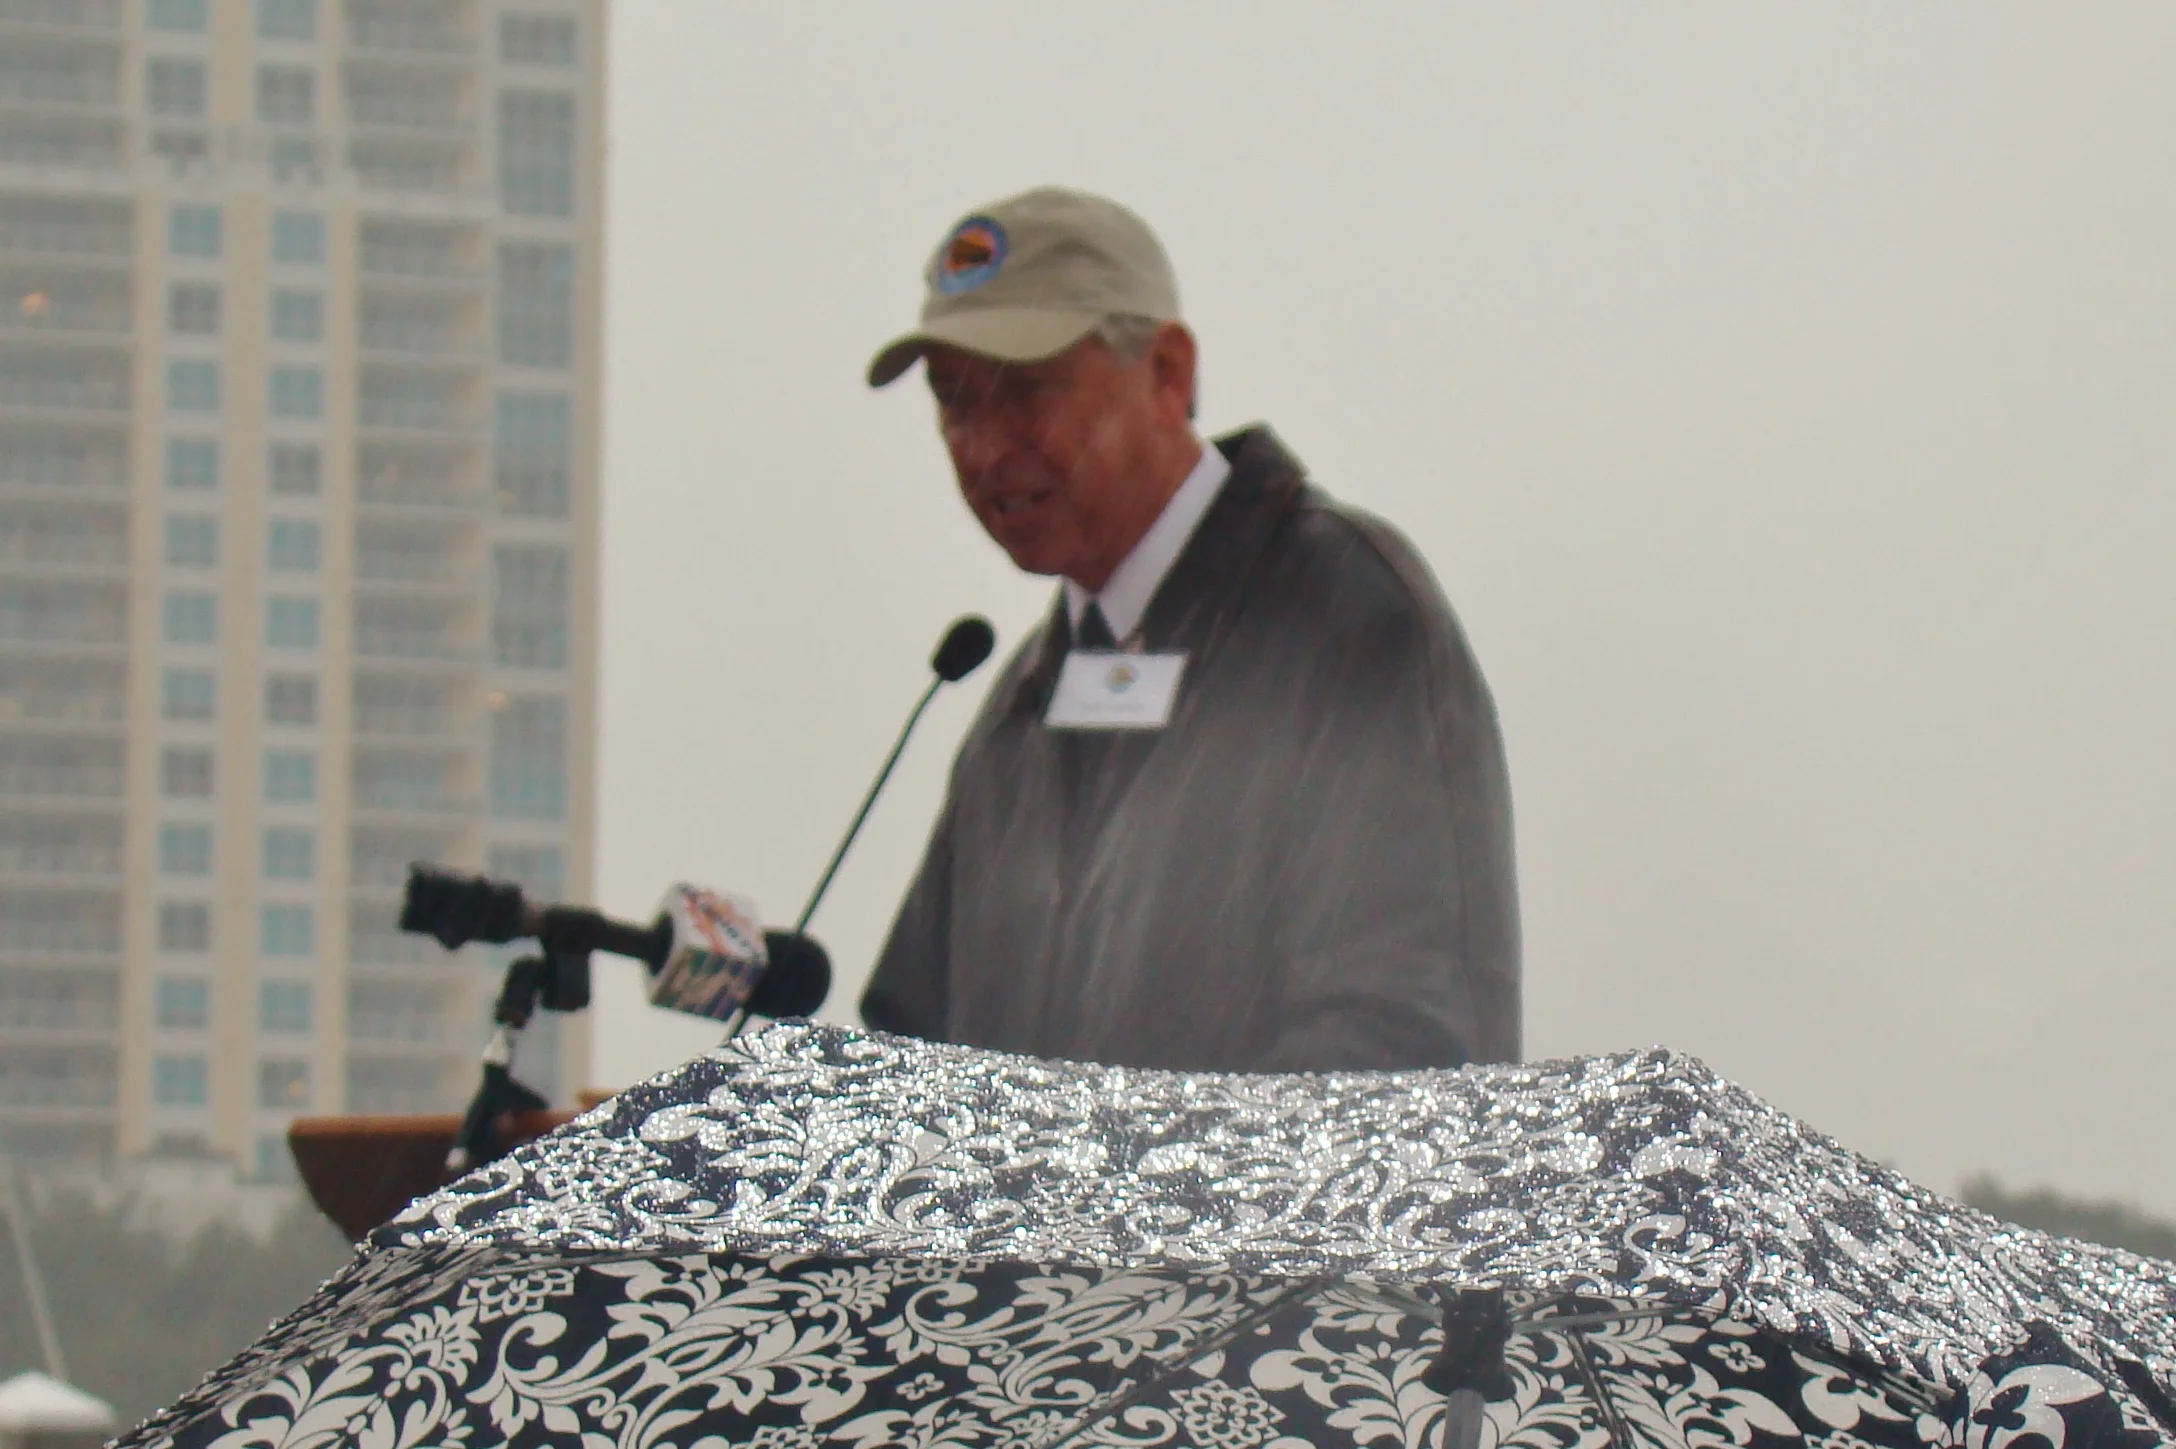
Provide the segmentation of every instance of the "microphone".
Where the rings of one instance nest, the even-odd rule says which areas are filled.
[[[508,1111],[540,1109],[546,1101],[512,1075],[515,1040],[539,1007],[563,1012],[583,1009],[590,1001],[590,953],[601,950],[641,961],[655,980],[650,997],[655,1004],[742,1024],[750,1013],[774,1017],[809,1015],[820,1008],[830,989],[831,965],[823,946],[800,932],[760,931],[751,907],[697,887],[676,885],[649,926],[623,922],[586,907],[532,904],[516,884],[412,863],[399,922],[401,930],[433,936],[449,951],[474,941],[497,945],[534,937],[542,951],[509,962],[482,1060],[481,1082],[445,1160],[448,1171],[461,1172],[496,1155],[498,1119]]]
[[[746,902],[683,883],[669,892],[658,916],[661,927],[668,927],[665,950],[651,968],[654,976],[649,997],[653,1005],[738,1024],[746,1015],[805,1016],[820,1008],[830,988],[831,968],[827,952],[811,938],[797,932],[759,930],[753,908]]]
[[[804,932],[903,752],[910,735],[941,686],[959,682],[980,667],[993,651],[996,637],[994,627],[982,616],[971,615],[958,618],[948,629],[930,660],[934,678],[910,713],[892,749],[795,924],[794,934]]]

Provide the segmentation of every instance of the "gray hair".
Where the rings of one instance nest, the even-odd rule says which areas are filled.
[[[1157,319],[1137,314],[1116,313],[1105,317],[1095,328],[1094,333],[1124,364],[1131,365],[1144,360],[1152,349],[1156,339],[1165,323]]]
[[[1145,315],[1117,313],[1106,316],[1096,327],[1093,334],[1106,345],[1123,365],[1131,366],[1146,360],[1166,322]],[[1187,416],[1191,420],[1196,416],[1198,409],[1198,396],[1189,399]]]

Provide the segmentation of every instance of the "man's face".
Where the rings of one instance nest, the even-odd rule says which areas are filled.
[[[1174,403],[1157,356],[1129,365],[1093,337],[1054,357],[1032,364],[1007,363],[948,348],[931,348],[924,360],[944,439],[966,501],[992,539],[1027,573],[1067,576],[1091,590],[1100,588],[1162,506],[1162,496],[1143,502],[1156,485],[1148,463],[1173,410],[1183,428],[1185,401]]]

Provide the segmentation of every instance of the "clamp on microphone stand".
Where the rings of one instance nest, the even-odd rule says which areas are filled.
[[[447,1171],[458,1174],[497,1157],[500,1151],[498,1124],[507,1113],[545,1109],[547,1100],[511,1075],[518,1038],[539,1008],[564,1012],[581,1009],[589,1003],[589,951],[550,939],[556,932],[540,932],[541,955],[524,955],[510,962],[493,1013],[494,1027],[481,1055],[481,1079],[445,1161]]]

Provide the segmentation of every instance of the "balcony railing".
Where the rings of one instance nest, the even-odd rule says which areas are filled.
[[[37,876],[76,877],[107,877],[120,874],[123,865],[118,843],[53,842],[19,839],[0,839],[0,872]]]
[[[450,585],[475,583],[475,575],[456,568],[453,552],[449,550],[413,550],[388,548],[357,550],[356,573],[358,582],[397,585]]]
[[[0,971],[0,1031],[40,1031],[110,1032],[118,1023],[117,980],[111,972]]]
[[[89,109],[112,109],[122,104],[117,72],[110,66],[70,64],[70,58],[84,54],[80,47],[72,46],[61,50],[25,48],[11,55],[0,53],[0,105],[33,106],[54,106]]]
[[[110,957],[122,947],[121,902],[117,892],[71,892],[49,891],[11,891],[0,895],[0,951],[74,954]]]
[[[7,724],[117,724],[126,719],[126,698],[117,683],[91,682],[75,687],[18,667],[0,670],[0,698],[10,701]]]
[[[0,563],[35,567],[48,565],[126,568],[130,560],[125,518],[115,518],[107,527],[85,527],[73,519],[10,512],[0,512]]]
[[[117,120],[33,113],[17,115],[0,114],[0,165],[94,169],[119,169],[125,156],[125,127]]]
[[[412,629],[359,628],[354,636],[357,656],[376,659],[449,664],[473,664],[482,661],[479,646],[463,642],[458,637],[440,631]]]
[[[444,318],[374,318],[365,313],[358,330],[359,344],[364,351],[453,360],[480,360],[486,355],[482,339],[471,333],[467,333],[451,320]]]
[[[363,97],[355,96],[348,109],[348,125],[352,132],[382,131],[390,138],[436,139],[462,142],[474,136],[478,128],[478,119],[468,112],[405,96]]]
[[[440,21],[350,8],[347,17],[346,43],[351,50],[361,53],[408,57],[462,59],[473,55],[478,48],[476,36]]]
[[[121,21],[121,0],[0,0],[0,23],[11,22],[60,28],[117,29]]]
[[[0,361],[0,406],[30,409],[108,413],[125,412],[130,408],[131,390],[126,370],[100,371],[69,369],[56,361],[10,356]]]
[[[21,799],[120,799],[125,778],[120,767],[45,768],[0,761],[0,796]]]
[[[57,257],[100,257],[125,261],[132,256],[132,236],[127,211],[93,212],[79,205],[44,207],[19,202],[0,207],[0,252]]]

